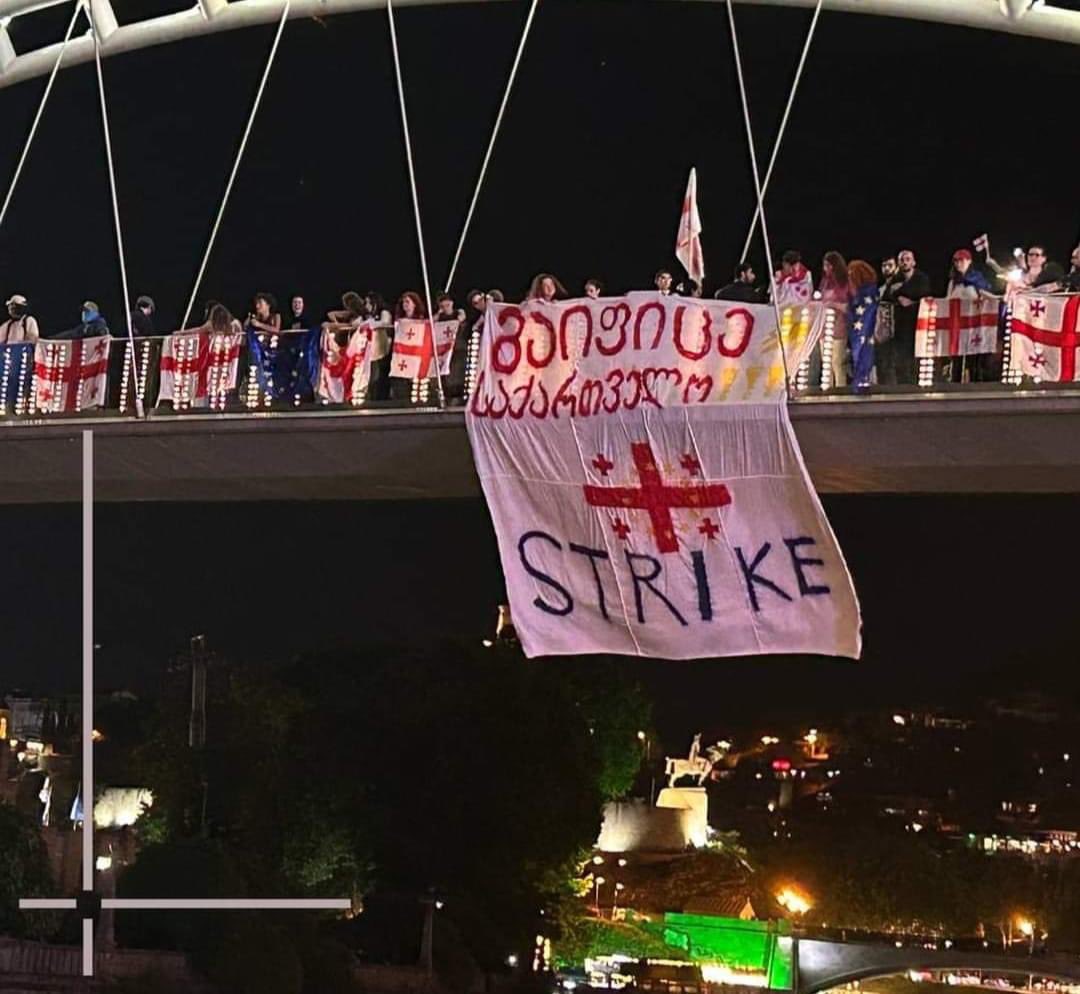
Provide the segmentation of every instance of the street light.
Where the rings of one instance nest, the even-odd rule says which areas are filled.
[[[614,889],[612,912],[612,920],[615,920],[617,908],[618,896],[621,891],[625,889],[625,885],[620,882],[616,882],[613,889]]]
[[[606,882],[605,878],[602,876],[597,876],[594,880],[595,887],[594,892],[594,906],[597,916],[600,917],[599,896],[600,886]]]

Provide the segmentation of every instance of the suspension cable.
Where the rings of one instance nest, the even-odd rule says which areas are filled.
[[[789,370],[784,346],[780,312],[771,247],[763,201],[761,180],[758,168],[745,83],[733,10],[733,0],[726,1],[735,64],[756,196],[760,215],[763,240],[768,268],[772,300],[776,319],[777,337],[785,375],[785,393],[790,396]]]
[[[511,69],[504,94],[497,114],[489,143],[481,167],[479,175],[457,247],[444,287],[444,292],[449,292],[461,255],[496,141],[500,127],[508,102],[539,0],[532,0],[519,44]]]
[[[131,315],[132,300],[130,299],[123,242],[114,165],[101,60],[101,52],[100,39],[96,24],[91,13],[90,18],[94,46],[96,70],[98,84],[104,140],[120,269],[124,312],[126,319],[127,336],[132,362],[136,363],[136,356]],[[145,410],[141,378],[135,374],[136,412],[138,417],[144,416]]]
[[[817,0],[815,8],[802,51],[769,161],[762,186],[762,197],[766,195],[788,120],[815,32],[822,6],[824,0]],[[743,263],[747,258],[759,218],[759,208],[756,206],[739,261]]]
[[[179,327],[182,331],[187,325],[230,195],[266,85],[278,48],[291,5],[291,0],[285,0],[281,15],[265,68],[257,90],[255,98],[211,232],[185,312]]]
[[[432,335],[432,342],[440,408],[445,406],[445,400],[442,379],[434,337],[434,318],[425,248],[421,220],[419,198],[415,174],[404,92],[393,7],[393,0],[387,0],[387,10],[397,86],[410,184],[428,317]]]
[[[72,16],[58,54],[53,66],[23,149],[19,159],[6,196],[0,211],[0,228],[2,226],[27,157],[41,119],[64,55],[73,33],[75,25],[83,8],[82,0],[77,0]]]

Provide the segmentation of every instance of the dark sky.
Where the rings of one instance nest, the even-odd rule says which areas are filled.
[[[572,288],[597,274],[614,290],[647,284],[658,265],[670,265],[679,207],[690,164],[698,166],[708,283],[726,282],[750,221],[752,188],[723,3],[544,0],[539,10],[455,286],[460,294],[475,284],[520,293],[538,269],[554,270]],[[1044,240],[1055,258],[1065,260],[1078,235],[1073,116],[1080,66],[1073,46],[886,18],[825,13],[821,20],[768,202],[775,250],[800,247],[814,266],[828,248],[874,260],[907,245],[940,282],[952,250],[987,229],[1000,256],[1016,244]],[[200,295],[222,299],[239,312],[258,288],[284,296],[299,288],[322,310],[346,289],[374,287],[388,296],[421,284],[385,13],[375,11],[289,23]],[[268,25],[111,58],[105,64],[132,293],[151,293],[159,302],[161,326],[172,328],[186,302],[274,32]],[[0,239],[1,293],[26,292],[48,329],[75,322],[79,301],[91,295],[119,325],[120,294],[93,66],[62,72]],[[433,282],[446,275],[526,12],[524,1],[399,9],[398,25]],[[737,7],[761,159],[767,157],[810,17],[807,10]],[[45,80],[0,92],[7,141],[0,157],[0,178],[12,170]],[[17,19],[11,28],[16,46],[61,38],[69,13],[56,8]],[[117,0],[119,18],[188,6],[171,0]]]
[[[776,250],[798,246],[814,263],[827,248],[873,259],[907,245],[939,282],[951,250],[988,229],[1000,256],[1014,244],[1040,240],[1061,260],[1078,237],[1074,109],[1080,65],[1071,46],[880,18],[824,14],[768,203]],[[647,284],[655,267],[669,264],[688,166],[697,165],[710,285],[726,278],[750,220],[751,184],[722,4],[543,0],[456,283],[522,291],[536,270],[552,269],[571,287],[596,274],[614,290]],[[367,641],[487,635],[502,589],[490,523],[481,502],[471,503],[105,507],[99,510],[98,633],[102,685],[145,680],[197,630],[234,656],[254,658]],[[657,692],[665,722],[695,724],[756,707],[860,700],[969,681],[1002,665],[1025,661],[1053,676],[1072,667],[1073,615],[1044,597],[1058,564],[1080,560],[1080,538],[1061,528],[1053,545],[1031,539],[1045,525],[1074,517],[1074,498],[835,498],[825,503],[854,572],[866,619],[866,659],[860,664],[815,660],[633,665]],[[390,296],[421,283],[384,13],[290,22],[202,290],[241,311],[254,290],[303,291],[321,310],[345,289],[375,287]],[[105,62],[132,288],[157,297],[161,328],[171,327],[186,301],[274,30],[269,26],[116,57]],[[63,72],[0,239],[0,293],[26,292],[47,329],[75,322],[80,300],[92,295],[119,325],[120,297],[92,65]],[[433,280],[446,274],[524,17],[523,2],[399,10],[398,22]],[[8,508],[0,546],[6,564],[0,684],[74,685],[78,671],[78,508]],[[739,6],[737,11],[762,159],[767,157],[810,12]],[[44,80],[0,92],[6,138],[0,177],[12,170]],[[15,45],[62,36],[67,14],[53,9],[14,22]],[[251,536],[266,536],[267,551],[248,561]],[[128,0],[118,12],[151,10],[151,0]]]
[[[369,644],[489,636],[503,588],[490,518],[479,501],[223,505],[102,505],[96,515],[98,680],[101,687],[153,687],[167,659],[186,647],[188,636],[199,631],[232,659],[256,662],[291,657],[294,653]],[[1003,668],[1022,670],[1049,690],[1075,670],[1075,611],[1047,591],[1071,588],[1069,564],[1080,562],[1080,533],[1054,524],[1073,520],[1076,497],[986,497],[832,497],[824,501],[854,577],[864,613],[865,653],[861,663],[812,657],[680,662],[627,659],[626,664],[655,695],[661,727],[672,734],[729,720],[797,713],[821,716],[858,705],[972,696]],[[5,583],[0,687],[16,684],[76,689],[80,663],[80,510],[74,507],[6,508],[10,526],[0,531],[0,558],[16,567]],[[1051,544],[1032,537],[1054,533]]]

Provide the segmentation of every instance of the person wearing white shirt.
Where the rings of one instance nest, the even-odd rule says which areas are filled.
[[[20,294],[14,294],[6,303],[9,319],[0,325],[0,344],[11,344],[34,343],[39,339],[39,329],[36,320],[29,312],[28,302],[26,297]]]

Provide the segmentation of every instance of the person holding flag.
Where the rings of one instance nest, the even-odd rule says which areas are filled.
[[[871,385],[875,359],[874,336],[879,300],[879,290],[874,269],[868,262],[858,259],[851,262],[847,267],[847,277],[850,290],[847,308],[847,333],[852,365],[852,388],[857,393],[867,391]]]
[[[705,273],[702,247],[700,237],[703,230],[697,203],[696,169],[692,167],[690,171],[676,238],[675,256],[686,271],[690,279],[700,289],[703,285]]]

